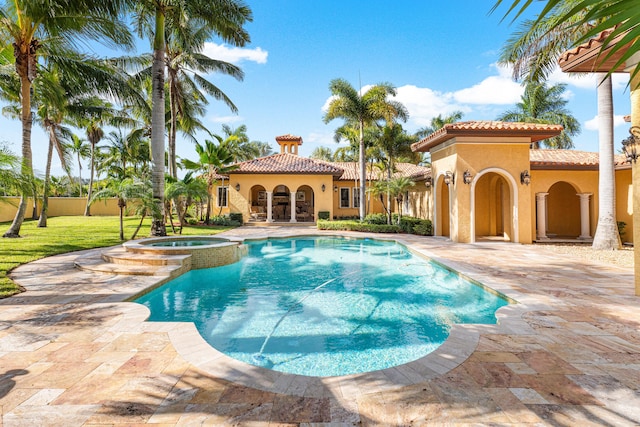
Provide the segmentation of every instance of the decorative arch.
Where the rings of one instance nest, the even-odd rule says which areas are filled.
[[[479,181],[487,174],[494,173],[503,178],[509,186],[509,210],[507,212],[510,216],[508,222],[510,225],[511,242],[515,243],[519,242],[518,207],[518,189],[516,180],[509,172],[501,168],[491,167],[479,171],[474,177],[471,183],[471,188],[470,192],[471,196],[470,205],[470,240],[473,244],[476,240],[476,192]]]
[[[451,233],[451,188],[444,183],[444,179],[445,173],[440,172],[433,181],[433,195],[434,201],[433,218],[434,236],[439,236],[450,237]]]
[[[302,185],[297,188],[295,199],[295,219],[298,221],[305,222],[314,221],[315,199],[314,189],[308,185]]]
[[[546,223],[547,229],[545,234],[549,237],[567,237],[574,238],[581,235],[581,216],[580,199],[578,196],[580,193],[579,189],[572,183],[567,181],[557,181],[547,189],[547,213]]]

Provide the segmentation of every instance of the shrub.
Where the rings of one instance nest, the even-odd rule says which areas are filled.
[[[233,221],[237,222],[238,224],[242,224],[244,220],[243,217],[242,213],[237,213],[230,213],[229,216],[230,220]]]
[[[433,234],[432,226],[432,222],[429,220],[419,220],[419,223],[413,226],[413,228],[412,233],[417,235],[430,236]]]
[[[626,222],[622,221],[617,221],[617,226],[619,234],[621,238],[626,234],[626,229],[625,231],[626,226]]]
[[[374,214],[369,214],[364,218],[364,222],[370,224],[381,224],[379,225],[387,224],[387,217],[385,214],[381,213],[376,213]]]
[[[240,222],[233,220],[228,216],[214,216],[210,218],[210,220],[211,224],[219,226],[236,226],[241,225],[241,222]]]
[[[334,221],[318,220],[317,224],[317,228],[323,230],[355,231],[363,232],[384,233],[400,233],[400,229],[397,225],[377,224],[369,224],[362,222],[350,220],[348,221]]]
[[[414,227],[420,223],[421,219],[407,216],[408,217],[402,217],[399,225],[403,232],[411,234],[413,233]],[[397,223],[397,215],[393,215],[393,223]]]
[[[186,222],[190,225],[197,225],[199,221],[198,220],[197,218],[189,217],[191,218],[186,218]]]
[[[330,212],[328,211],[319,211],[318,214],[318,220],[329,220],[330,218]]]

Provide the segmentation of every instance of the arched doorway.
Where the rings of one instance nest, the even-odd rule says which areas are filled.
[[[436,214],[436,235],[441,236],[450,237],[450,203],[449,186],[444,181],[444,176],[440,175],[437,180],[435,196]]]
[[[472,184],[472,217],[473,231],[472,236],[474,240],[499,240],[517,242],[517,220],[514,207],[517,206],[517,195],[514,191],[515,181],[507,172],[500,169],[491,169],[479,173],[475,178]]]
[[[313,222],[314,220],[315,205],[314,200],[314,191],[309,185],[301,185],[296,192],[295,220],[301,222]]]
[[[250,208],[250,220],[255,221],[265,221],[267,214],[267,194],[265,188],[261,184],[252,186],[249,194],[250,198],[249,202]]]
[[[272,219],[275,221],[290,221],[291,217],[291,193],[289,187],[285,185],[281,184],[274,187],[272,197]]]
[[[580,199],[576,195],[580,192],[571,184],[564,181],[558,181],[549,188],[547,198],[547,222],[546,220],[547,229],[546,236],[552,238],[556,237],[575,238],[581,234],[581,222]]]

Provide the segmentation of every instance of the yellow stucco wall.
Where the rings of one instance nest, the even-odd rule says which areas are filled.
[[[313,211],[314,219],[318,218],[318,211],[329,211],[333,217],[333,175],[287,175],[265,174],[230,174],[229,189],[229,212],[241,212],[246,223],[250,217],[250,207],[252,203],[256,202],[253,187],[259,185],[267,191],[276,192],[279,186],[285,186],[286,192],[297,192],[301,187],[305,194],[305,202],[311,203],[311,195],[313,195]],[[236,184],[240,184],[240,191],[236,190]],[[323,183],[326,191],[321,191]]]
[[[529,243],[533,240],[529,224],[531,212],[531,194],[520,182],[520,172],[529,169],[529,141],[524,138],[454,138],[431,150],[433,182],[440,183],[446,171],[455,173],[455,182],[449,186],[450,212],[446,211],[447,206],[442,206],[436,213],[436,233],[441,236],[446,227],[446,218],[440,218],[448,214],[450,218],[449,233],[451,240],[464,243],[475,241],[476,236],[482,236],[481,232],[489,230],[489,224],[498,220],[498,217],[491,217],[486,198],[489,194],[487,189],[482,188],[482,177],[487,174],[494,173],[503,177],[507,187],[506,191],[508,212],[503,215],[505,223],[504,236],[506,240]],[[468,185],[463,182],[464,171],[470,171],[473,181]],[[436,186],[436,200],[443,200],[443,195],[437,194],[438,190],[447,187]],[[476,230],[476,224],[480,224],[480,229]]]
[[[531,170],[531,199],[532,203],[531,218],[531,229],[534,236],[536,231],[536,201],[535,194],[540,193],[550,193],[547,197],[547,231],[550,233],[549,237],[556,235],[570,237],[577,237],[580,233],[580,201],[578,193],[591,193],[589,208],[589,223],[590,237],[594,236],[597,223],[598,199],[598,170],[567,170],[557,169],[555,170]]]
[[[48,216],[83,216],[87,199],[76,197],[49,197]],[[20,199],[19,197],[2,197],[0,201],[0,222],[8,221],[12,221],[15,215]],[[97,216],[119,215],[119,209],[117,205],[117,199],[107,199],[103,201],[96,201],[91,207],[91,214]],[[33,200],[29,199],[27,207],[26,217],[30,219],[33,206]],[[40,212],[40,205],[38,205],[38,216]]]
[[[631,168],[627,169],[617,170],[615,174],[616,184],[616,217],[617,221],[621,221],[626,223],[625,232],[621,239],[624,242],[634,242],[633,229],[633,201],[632,173]]]

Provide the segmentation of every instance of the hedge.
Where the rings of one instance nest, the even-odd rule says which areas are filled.
[[[397,225],[377,224],[369,224],[356,221],[337,221],[317,220],[317,228],[321,230],[353,231],[381,233],[398,233],[402,230]]]
[[[386,216],[383,214],[372,214],[367,216],[363,222],[356,220],[330,221],[321,219],[317,220],[317,228],[321,230],[354,231],[380,233],[404,233],[428,236],[432,234],[432,224],[430,220],[421,219],[412,217],[402,217],[399,225],[397,225],[397,215],[394,215],[394,224],[390,225],[386,224]]]

